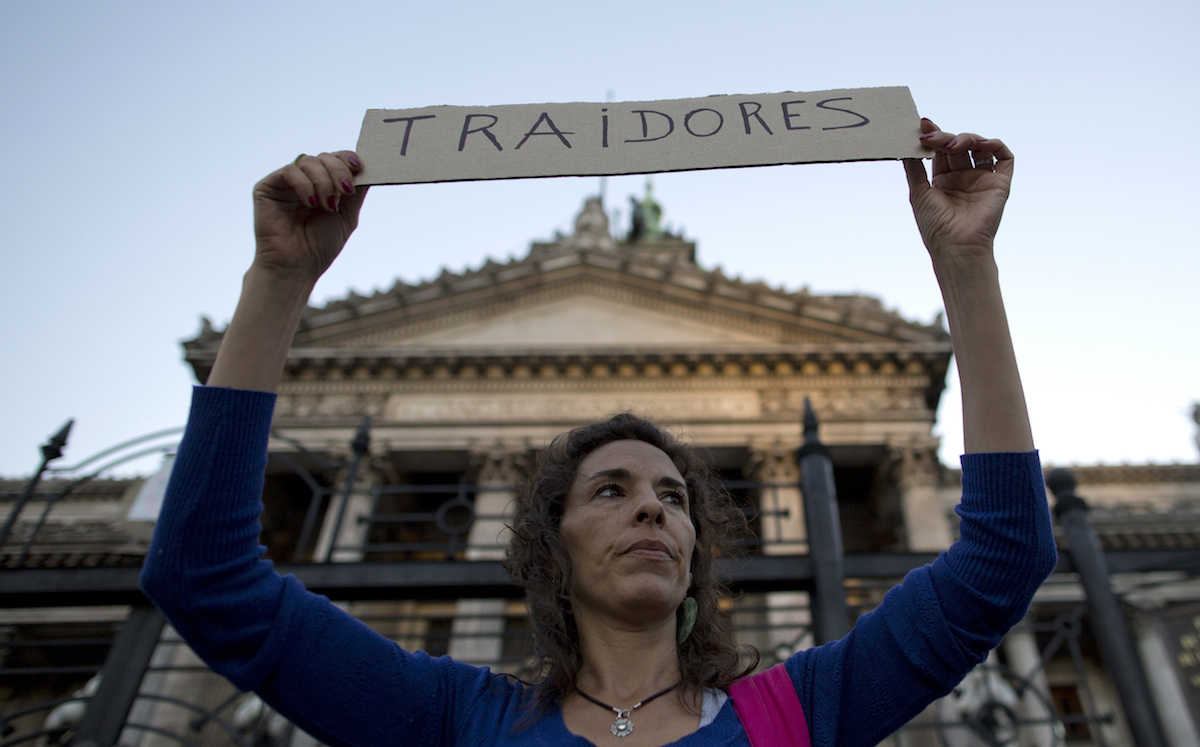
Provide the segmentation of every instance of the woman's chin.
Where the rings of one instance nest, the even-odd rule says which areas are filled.
[[[684,595],[676,585],[663,583],[642,583],[632,588],[615,590],[609,603],[625,611],[622,617],[643,619],[647,621],[651,621],[673,616]]]

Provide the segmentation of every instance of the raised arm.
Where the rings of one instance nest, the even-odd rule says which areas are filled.
[[[965,451],[969,453],[1032,451],[1033,438],[999,286],[997,266],[993,254],[993,243],[1010,189],[1014,164],[1013,153],[1000,140],[983,138],[970,132],[957,135],[940,131],[929,119],[922,119],[922,142],[934,151],[932,185],[928,179],[922,160],[905,159],[911,204],[923,240],[931,258],[944,301],[961,385]]]
[[[260,545],[262,496],[275,391],[301,311],[316,280],[337,256],[355,226],[366,188],[354,189],[352,178],[362,165],[351,151],[302,157],[259,182],[254,189],[256,251],[233,319],[226,333],[207,387],[195,388],[188,422],[140,578],[142,588],[201,659],[241,689],[257,691],[266,702],[325,744],[344,745],[464,743],[463,732],[481,722],[496,725],[517,696],[515,687],[476,708],[481,693],[494,692],[489,672],[417,652],[407,652],[320,596],[309,592],[294,575],[280,576]]]
[[[252,265],[244,276],[242,292],[233,317],[225,333],[207,385],[275,392],[303,309],[318,278],[330,266],[357,225],[359,212],[368,188],[353,186],[353,175],[363,168],[357,156],[349,150],[315,156],[300,155],[293,163],[274,171],[254,186],[253,194],[256,249]]]
[[[1002,142],[972,134],[951,135],[922,119],[922,142],[934,151],[932,184],[921,160],[904,161],[914,214],[944,297],[962,389],[965,441],[959,540],[931,564],[910,572],[876,609],[860,617],[851,633],[838,641],[796,655],[787,662],[812,728],[813,745],[874,745],[962,680],[1024,615],[1037,588],[1055,566],[1056,553],[1039,461],[1036,454],[1000,291],[993,242],[1009,192],[1013,168],[1013,154]]]

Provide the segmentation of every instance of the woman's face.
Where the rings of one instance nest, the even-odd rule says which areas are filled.
[[[647,620],[672,614],[683,599],[690,584],[690,565],[695,543],[695,529],[690,517],[690,500],[683,477],[665,452],[639,440],[618,440],[599,447],[582,460],[568,495],[560,529],[572,564],[572,600],[576,615],[598,613],[632,620]]]

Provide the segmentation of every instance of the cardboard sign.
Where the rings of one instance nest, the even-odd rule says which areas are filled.
[[[882,87],[811,92],[712,96],[703,98],[632,102],[535,104],[479,107],[443,106],[398,110],[371,109],[366,112],[357,148],[365,166],[357,184],[390,184],[533,177],[610,175],[783,164],[891,159],[927,156],[918,143],[919,119],[908,87]]]

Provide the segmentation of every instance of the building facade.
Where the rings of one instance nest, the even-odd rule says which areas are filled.
[[[809,554],[798,454],[806,401],[818,417],[835,476],[842,543],[848,555],[901,571],[846,576],[845,597],[853,615],[873,608],[909,562],[947,548],[956,536],[957,470],[939,463],[934,425],[952,351],[943,325],[909,321],[868,296],[798,293],[731,278],[697,263],[695,244],[644,219],[627,238],[615,238],[599,198],[587,199],[569,235],[533,244],[527,256],[365,296],[354,295],[304,312],[278,395],[264,497],[263,542],[276,562],[307,570],[336,564],[365,575],[382,568],[458,569],[471,593],[405,580],[390,588],[340,586],[349,611],[400,644],[523,675],[535,670],[520,594],[488,581],[506,541],[505,519],[533,454],[560,432],[626,409],[660,422],[705,453],[748,514],[747,557],[760,559],[766,575],[736,579],[727,606],[741,641],[759,648],[764,667],[813,642],[811,588],[779,570]],[[1088,627],[1084,596],[1077,579],[1064,572],[1043,586],[1027,619],[965,684],[892,739],[894,744],[1132,744],[1118,696]],[[1194,743],[1200,703],[1200,593],[1181,557],[1200,548],[1200,465],[1076,468],[1100,540],[1113,552],[1161,551],[1140,556],[1160,566],[1117,567],[1112,581],[1124,602],[1165,728],[1179,744]],[[210,672],[167,627],[149,659],[120,744],[212,743],[315,744],[311,739]],[[94,482],[57,501],[41,527],[23,513],[4,551],[8,570],[139,565],[152,526],[135,481]],[[30,706],[87,685],[93,661],[44,681],[18,671],[53,635],[101,639],[130,614],[125,603],[0,609],[8,641],[4,688],[11,702]],[[42,742],[69,735],[87,700],[7,719],[14,731],[53,726]],[[208,323],[183,348],[198,381],[206,380],[222,335]],[[55,536],[71,558],[52,560]],[[103,548],[87,550],[88,539],[104,536]]]

